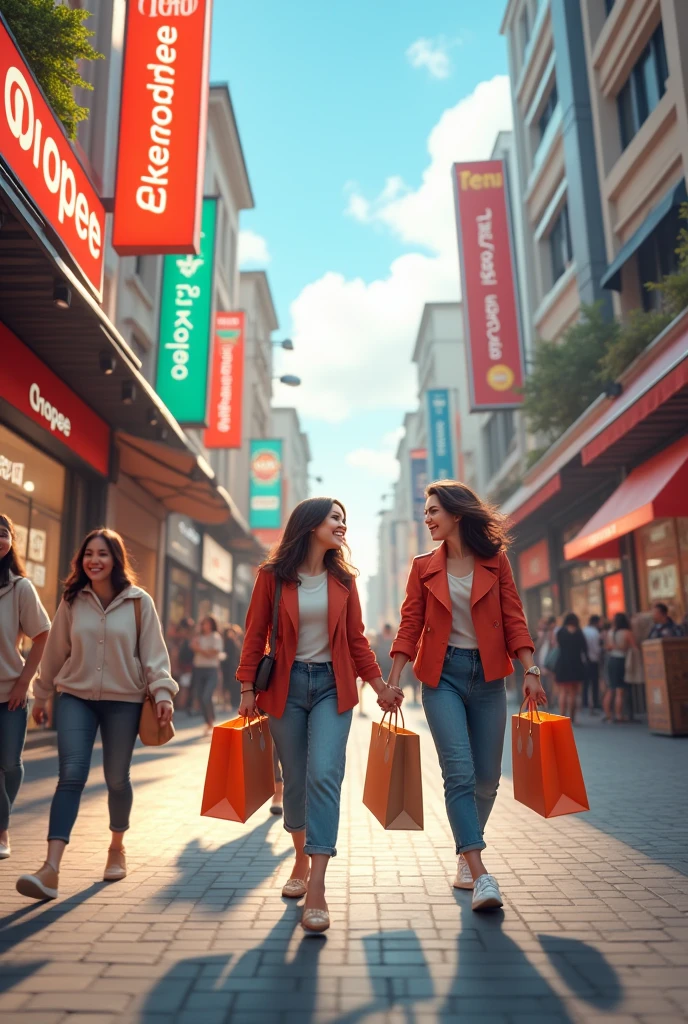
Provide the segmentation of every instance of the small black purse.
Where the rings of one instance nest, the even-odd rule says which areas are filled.
[[[257,668],[254,686],[255,692],[263,692],[268,689],[275,662],[275,653],[278,631],[278,624],[279,604],[281,596],[282,586],[282,582],[280,579],[276,584],[273,609],[273,618],[269,643],[269,653],[263,656]]]

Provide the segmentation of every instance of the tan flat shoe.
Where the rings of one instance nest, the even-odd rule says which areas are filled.
[[[321,933],[326,931],[330,926],[330,917],[328,911],[318,908],[308,908],[303,911],[302,919],[301,923],[304,930],[315,933]]]
[[[124,848],[118,849],[109,848],[107,861],[103,876],[103,880],[113,882],[123,879],[127,874],[127,869]]]
[[[27,874],[20,876],[16,883],[16,889],[20,894],[38,900],[52,900],[58,897],[59,874],[47,861],[35,874]]]
[[[290,898],[301,898],[307,893],[307,880],[295,878],[291,878],[284,884],[282,891],[282,896]]]

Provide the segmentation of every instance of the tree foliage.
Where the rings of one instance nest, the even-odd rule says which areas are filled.
[[[76,87],[92,90],[92,86],[80,76],[78,61],[100,59],[104,56],[96,51],[88,40],[95,34],[86,28],[84,23],[91,13],[82,9],[73,9],[64,4],[55,5],[54,0],[0,0],[0,8],[27,62],[36,76],[49,102],[72,140],[76,137],[78,123],[88,118],[88,109],[79,105],[75,100],[72,91]]]

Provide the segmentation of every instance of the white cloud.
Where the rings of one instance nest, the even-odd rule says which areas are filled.
[[[346,455],[345,460],[348,465],[365,470],[371,476],[385,485],[396,481],[399,471],[399,465],[396,458],[396,453],[399,441],[405,432],[404,426],[384,433],[380,448],[372,448],[364,447],[351,451]]]
[[[250,264],[259,264],[263,266],[270,262],[270,256],[267,243],[264,237],[250,230],[242,230],[239,232],[238,245],[238,258],[239,266],[242,268]]]
[[[421,37],[410,45],[406,52],[406,56],[413,68],[426,68],[432,78],[445,79],[449,77],[452,69],[449,54],[449,50],[453,45],[457,45],[458,41],[450,42],[443,37],[432,39]]]

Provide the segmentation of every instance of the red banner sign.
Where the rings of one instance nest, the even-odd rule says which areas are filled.
[[[0,322],[0,350],[3,356],[3,367],[0,376],[0,398],[31,419],[104,476],[109,473],[110,433],[109,425],[97,415],[26,346],[4,325]]]
[[[524,590],[550,582],[550,568],[548,542],[545,538],[520,553],[518,557],[520,587]]]
[[[606,577],[603,580],[604,593],[605,597],[606,614],[607,618],[612,619],[616,613],[626,613],[625,596],[623,574],[619,572]]]
[[[516,299],[505,174],[502,160],[454,164],[454,180],[462,285],[462,298],[472,411],[518,407],[523,401],[523,361]]]
[[[242,443],[242,409],[245,333],[245,314],[241,312],[217,312],[215,316],[215,327],[213,341],[212,370],[209,415],[209,425],[204,434],[204,445],[209,448],[240,448]]]
[[[105,212],[98,196],[67,138],[63,128],[51,109],[4,23],[0,17],[0,154],[24,190],[39,210],[98,299],[102,298],[103,262],[103,248],[105,235]]]
[[[212,0],[129,0],[126,26],[113,232],[113,246],[120,256],[151,253],[194,254],[199,253],[207,120],[209,51],[211,30]]]

